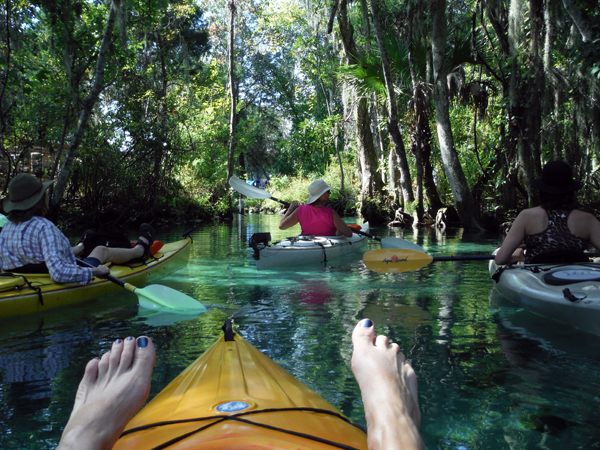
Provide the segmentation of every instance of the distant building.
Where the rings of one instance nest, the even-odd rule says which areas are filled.
[[[17,172],[26,172],[34,174],[38,176],[49,175],[52,171],[54,166],[57,148],[50,149],[46,147],[38,146],[34,146],[24,154],[17,168]],[[13,170],[14,166],[10,167],[5,154],[2,154],[0,161],[0,175],[5,176],[9,170]],[[19,157],[21,151],[8,148],[12,160],[10,163],[14,165],[15,160]],[[63,156],[66,151],[67,145],[64,146]]]

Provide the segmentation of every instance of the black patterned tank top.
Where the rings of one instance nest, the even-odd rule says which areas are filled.
[[[534,257],[550,250],[567,249],[583,251],[588,248],[589,242],[573,234],[568,227],[567,222],[570,211],[564,210],[556,210],[552,211],[546,211],[548,216],[548,227],[543,232],[531,235],[526,235],[524,241],[526,248],[526,262],[528,262]]]

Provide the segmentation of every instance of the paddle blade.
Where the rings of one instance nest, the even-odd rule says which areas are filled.
[[[381,240],[381,244],[383,249],[401,249],[414,250],[420,252],[425,253],[425,250],[420,246],[416,244],[406,240],[399,238],[393,237],[389,237]]]
[[[138,297],[140,306],[147,309],[164,309],[166,308],[176,310],[179,312],[200,313],[207,311],[204,305],[196,300],[174,289],[161,285],[151,285],[144,288],[137,288],[133,291]]]
[[[379,273],[399,273],[417,270],[427,265],[433,261],[433,257],[425,253],[419,251],[403,249],[382,249],[380,250],[373,250],[365,252],[363,256],[363,261],[368,268]]]
[[[233,189],[249,198],[262,199],[271,199],[271,195],[266,191],[253,186],[248,185],[247,183],[235,176],[232,176],[229,180],[229,184]]]

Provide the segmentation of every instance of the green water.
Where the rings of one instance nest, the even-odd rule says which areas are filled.
[[[399,343],[417,371],[423,420],[421,430],[428,449],[600,449],[600,338],[542,318],[509,304],[494,292],[485,261],[435,262],[416,272],[400,274],[375,274],[362,265],[360,253],[330,262],[327,267],[306,267],[257,272],[245,243],[252,233],[270,231],[275,240],[295,234],[297,230],[278,231],[279,216],[237,216],[233,224],[201,224],[193,234],[194,240],[189,266],[159,282],[202,300],[209,312],[197,317],[180,317],[167,314],[149,316],[139,311],[135,296],[126,292],[75,306],[0,321],[0,448],[54,449],[72,407],[75,390],[87,360],[108,350],[115,338],[148,334],[156,343],[158,358],[153,377],[151,398],[218,338],[223,320],[232,316],[247,340],[358,423],[365,423],[358,389],[350,370],[350,333],[359,318],[368,317],[374,321],[378,332]],[[379,237],[398,236],[417,243],[433,254],[490,254],[500,241],[500,236],[469,235],[453,232],[442,235],[434,231],[390,230],[384,228],[372,230]],[[188,227],[158,233],[162,241],[175,240]],[[378,243],[370,239],[362,250],[381,248]]]

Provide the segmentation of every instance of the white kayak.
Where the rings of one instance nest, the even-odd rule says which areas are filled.
[[[258,233],[251,236],[249,245],[254,251],[253,255],[256,262],[257,269],[262,270],[309,263],[328,262],[335,259],[358,251],[366,239],[365,236],[353,233],[352,237],[338,236],[321,236],[301,235],[284,239],[269,246],[270,233]],[[361,227],[361,232],[368,233],[369,225],[367,221]]]
[[[600,336],[600,262],[560,264],[524,264],[505,266],[499,266],[491,259],[489,266],[490,275],[495,282],[494,287],[507,299],[520,306],[543,316],[563,322]]]

